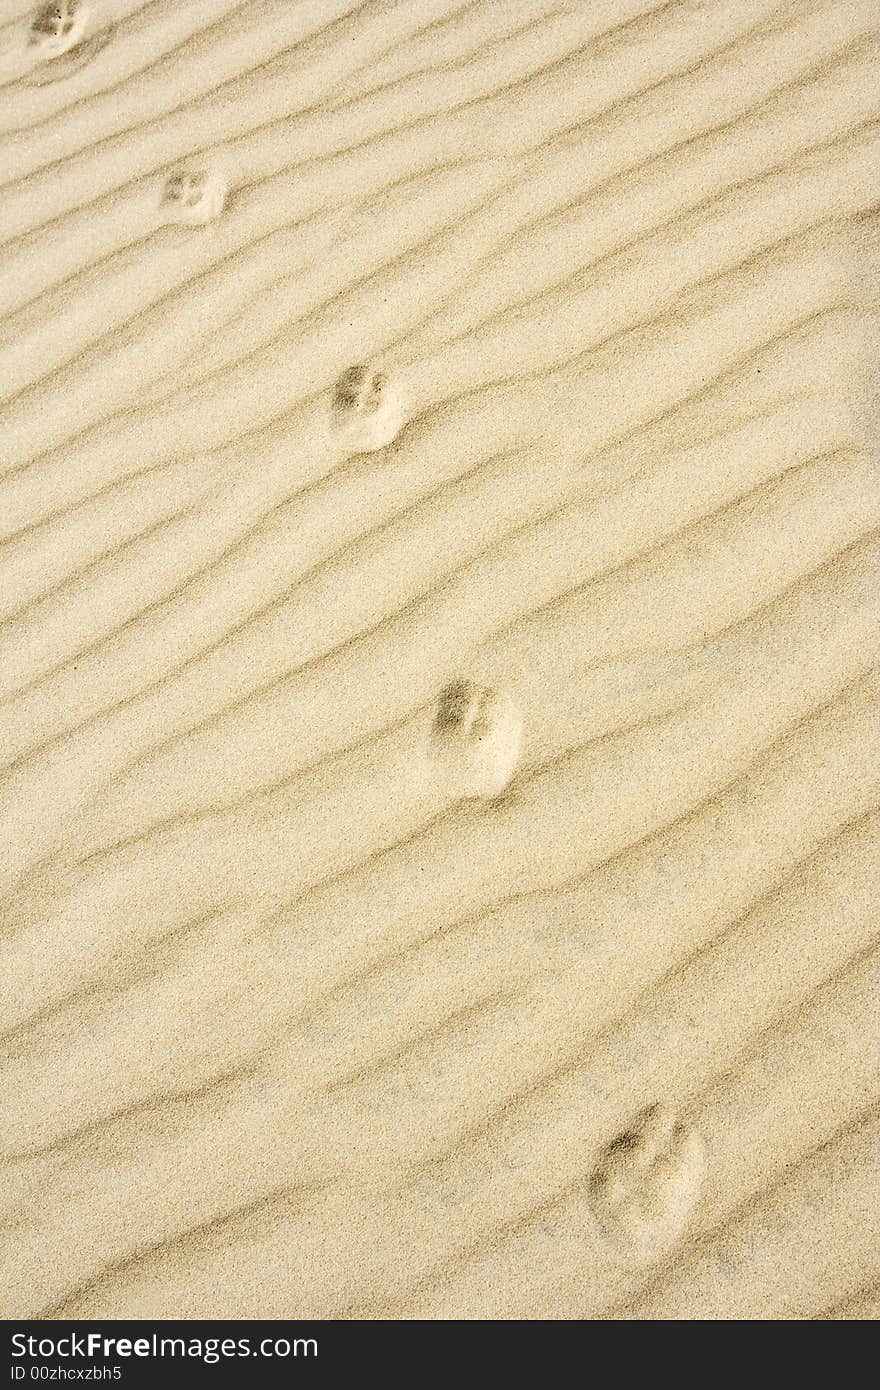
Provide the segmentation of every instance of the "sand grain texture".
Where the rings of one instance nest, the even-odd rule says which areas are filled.
[[[386,0],[90,0],[60,29],[46,9],[0,4],[0,929],[0,1312],[8,1317],[633,1318],[876,1318],[878,1305],[878,512],[878,14],[870,0]]]

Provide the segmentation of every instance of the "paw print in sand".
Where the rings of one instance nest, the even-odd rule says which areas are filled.
[[[640,1113],[631,1126],[605,1149],[591,1177],[591,1195],[595,1214],[606,1232],[639,1251],[648,1251],[679,1236],[698,1197],[704,1165],[704,1147],[698,1132],[676,1119],[675,1113],[665,1104],[657,1104]]]
[[[444,688],[439,697],[429,743],[431,760],[444,774],[452,794],[462,797],[494,797],[500,795],[512,778],[518,761],[522,731],[522,717],[512,702],[503,693],[459,679]]]
[[[59,3],[46,4],[36,15],[31,25],[29,43],[40,47],[45,56],[51,58],[68,52],[81,40],[85,31],[89,13],[88,7],[76,0],[59,0]]]
[[[385,370],[366,364],[358,364],[347,369],[335,383],[331,405],[331,429],[338,442],[350,453],[371,452],[391,444],[403,425],[403,407],[397,385]]]
[[[172,174],[165,183],[161,201],[161,206],[167,220],[194,226],[203,225],[212,220],[222,211],[226,196],[224,181],[217,175],[205,170],[183,170]]]

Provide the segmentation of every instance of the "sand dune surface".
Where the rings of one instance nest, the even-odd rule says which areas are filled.
[[[871,0],[82,0],[45,6],[0,2],[0,1096],[1,1312],[6,1318],[639,1319],[875,1319],[878,1309],[878,776],[878,18]]]

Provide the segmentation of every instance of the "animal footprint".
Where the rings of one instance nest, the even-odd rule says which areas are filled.
[[[699,1133],[677,1120],[673,1111],[665,1104],[657,1104],[640,1113],[628,1131],[617,1137],[604,1151],[591,1177],[591,1195],[596,1216],[606,1231],[630,1246],[645,1252],[679,1235],[698,1197],[704,1165],[704,1147]]]
[[[433,762],[444,770],[454,794],[465,797],[497,797],[510,782],[518,762],[522,731],[522,717],[511,701],[501,693],[460,679],[449,685],[440,693],[430,738],[430,752]]]
[[[403,405],[395,384],[384,370],[365,364],[358,364],[347,369],[336,382],[331,405],[331,427],[335,436],[351,452],[370,452],[384,447],[391,443],[399,432],[403,422]]]
[[[219,215],[225,203],[226,191],[224,182],[217,174],[202,170],[184,170],[172,174],[165,183],[161,201],[162,208],[169,220],[191,226],[204,225]]]
[[[90,10],[78,0],[61,0],[45,5],[38,13],[32,22],[29,42],[33,45],[39,45],[45,56],[51,58],[68,52],[83,38]]]

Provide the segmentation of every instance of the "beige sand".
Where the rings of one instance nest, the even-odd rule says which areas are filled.
[[[70,28],[13,0],[0,13],[0,750],[2,1315],[422,1318],[875,1318],[878,1308],[877,519],[877,12],[872,0],[372,0],[94,0],[69,7]]]

